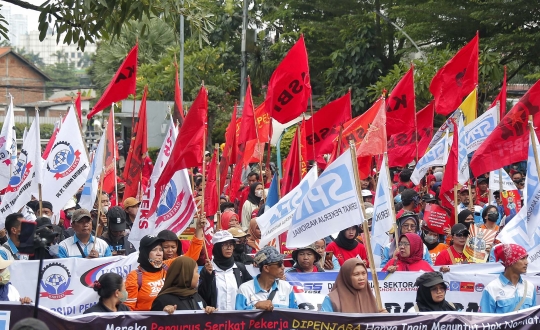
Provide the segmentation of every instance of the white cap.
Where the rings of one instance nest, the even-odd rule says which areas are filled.
[[[370,190],[363,190],[361,191],[362,197],[371,196],[372,196],[372,194]]]
[[[74,199],[70,198],[63,208],[63,210],[65,210],[69,209],[74,208],[76,207],[76,203]]]
[[[212,238],[212,244],[215,245],[216,243],[220,243],[228,241],[236,241],[236,240],[229,231],[221,230],[216,232],[215,232]]]
[[[374,209],[373,207],[369,207],[365,209],[366,219],[372,219],[373,217]]]

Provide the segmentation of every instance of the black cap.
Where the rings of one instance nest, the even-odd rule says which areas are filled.
[[[412,202],[414,197],[417,196],[418,196],[418,194],[415,190],[411,189],[405,189],[401,194],[401,198],[402,202]]]
[[[163,239],[156,236],[148,235],[147,235],[143,237],[140,242],[140,247],[148,247],[153,245],[156,243],[161,243],[165,241]]]
[[[36,227],[38,230],[42,228],[48,228],[52,229],[53,227],[51,220],[47,217],[40,217],[36,219]]]
[[[42,208],[46,208],[52,211],[53,211],[53,207],[51,202],[47,201],[42,201]],[[39,206],[39,201],[38,204]]]
[[[488,182],[488,178],[482,176],[482,177],[477,178],[476,182],[476,186],[477,185],[483,182]]]
[[[108,212],[107,211],[108,226],[110,231],[124,231],[126,228],[126,214],[124,210],[120,207],[119,206],[115,206],[111,208],[110,208]]]
[[[460,234],[464,232],[466,232],[467,236],[470,233],[466,226],[462,223],[458,223],[453,226],[451,230],[451,234],[454,235]]]
[[[445,281],[444,281],[442,273],[438,272],[429,272],[423,274],[416,279],[415,286],[422,286],[430,288],[431,287],[441,283],[446,285]]]
[[[425,193],[422,197],[422,200],[425,202],[435,202],[436,200],[435,196],[429,193]]]

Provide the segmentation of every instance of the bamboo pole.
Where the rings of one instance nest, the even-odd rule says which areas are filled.
[[[535,159],[535,163],[537,170],[536,176],[537,174],[540,179],[540,164],[538,156],[536,140],[536,138],[533,123],[533,117],[534,116],[530,115],[528,124],[530,133],[530,143],[532,144],[534,157]]]
[[[458,198],[457,185],[454,185],[454,206],[455,220],[455,224],[459,223],[458,222]]]
[[[215,160],[217,166],[216,167],[216,192],[218,204],[218,206],[216,214],[216,222],[217,230],[221,230],[221,215],[219,206],[220,194],[220,168],[218,164],[219,148],[219,144],[217,143],[216,142],[214,147],[216,151]]]

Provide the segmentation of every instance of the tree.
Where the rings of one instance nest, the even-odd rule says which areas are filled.
[[[27,53],[25,48],[24,47],[22,48],[16,48],[15,51],[18,54],[22,56],[33,64],[39,67],[41,67],[45,66],[45,64],[39,53],[34,53],[34,50],[29,53]]]
[[[78,60],[77,65],[77,66],[82,68],[86,68],[90,66],[92,62],[91,56],[87,53],[83,53],[82,57]]]
[[[193,30],[201,40],[206,39],[207,32],[211,29],[210,15],[203,6],[204,2],[197,0],[164,0],[142,1],[120,0],[93,0],[77,1],[73,0],[57,1],[45,1],[40,5],[35,5],[23,0],[5,0],[3,1],[23,8],[40,12],[39,21],[40,41],[44,40],[48,29],[53,27],[57,34],[57,44],[63,38],[62,43],[69,44],[77,44],[82,51],[87,43],[94,43],[98,40],[116,38],[121,34],[123,25],[131,21],[141,21],[144,16],[153,16],[169,22],[178,21],[179,16],[183,14]],[[8,40],[8,29],[7,21],[0,15],[0,35]],[[146,36],[149,21],[146,21],[140,32],[141,38]]]
[[[67,62],[69,57],[68,53],[61,50],[57,50],[52,56],[57,58],[57,62]]]
[[[54,90],[62,90],[77,89],[80,85],[79,77],[77,76],[75,64],[72,62],[57,62],[56,64],[52,65],[45,66],[43,70],[51,79],[51,81],[46,83],[46,92],[47,96],[51,96]]]

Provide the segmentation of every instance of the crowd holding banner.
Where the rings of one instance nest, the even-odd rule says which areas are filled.
[[[0,238],[0,301],[19,301],[25,304],[37,294],[40,306],[66,316],[76,316],[60,327],[70,329],[83,322],[108,329],[127,326],[156,329],[181,324],[191,329],[244,328],[249,319],[249,328],[309,329],[449,329],[455,326],[492,328],[504,323],[506,328],[534,328],[538,312],[534,307],[540,291],[540,210],[540,168],[537,132],[540,122],[540,80],[506,114],[506,81],[500,95],[480,116],[477,103],[479,38],[478,34],[436,73],[429,88],[435,99],[416,113],[413,66],[389,94],[380,96],[364,114],[352,118],[351,91],[298,122],[287,158],[277,167],[270,160],[272,119],[285,125],[305,113],[312,97],[306,46],[302,35],[271,76],[265,101],[257,107],[253,102],[249,78],[240,119],[235,105],[223,145],[207,151],[208,91],[203,84],[188,112],[183,113],[177,76],[175,83],[175,106],[155,165],[148,157],[147,121],[153,119],[146,109],[147,86],[144,92],[126,155],[119,155],[113,104],[136,92],[138,44],[131,50],[88,118],[111,106],[101,138],[90,151],[81,137],[80,101],[73,103],[42,154],[37,112],[18,154],[16,149],[12,101],[0,134],[0,189],[4,189],[0,207],[0,224],[8,233]],[[347,325],[330,314],[321,316],[312,312],[274,311],[274,307],[344,313],[463,312],[427,318],[422,314],[384,319],[370,314],[364,318],[347,317]],[[178,310],[203,310],[208,314],[216,313],[203,322],[198,312],[188,321],[172,316],[165,321],[153,314],[125,315],[121,320],[78,315],[85,313],[126,311],[172,313]],[[28,312],[27,306],[8,306],[5,318],[18,321]],[[64,322],[63,317],[43,311],[43,318],[51,327]],[[466,312],[515,312],[496,319],[491,315],[473,315]],[[434,113],[449,117],[434,133]],[[245,313],[251,309],[270,311],[274,314]],[[526,171],[516,171],[520,162],[527,162]],[[220,311],[245,310],[231,315]],[[42,256],[45,260],[40,269],[37,262]]]

